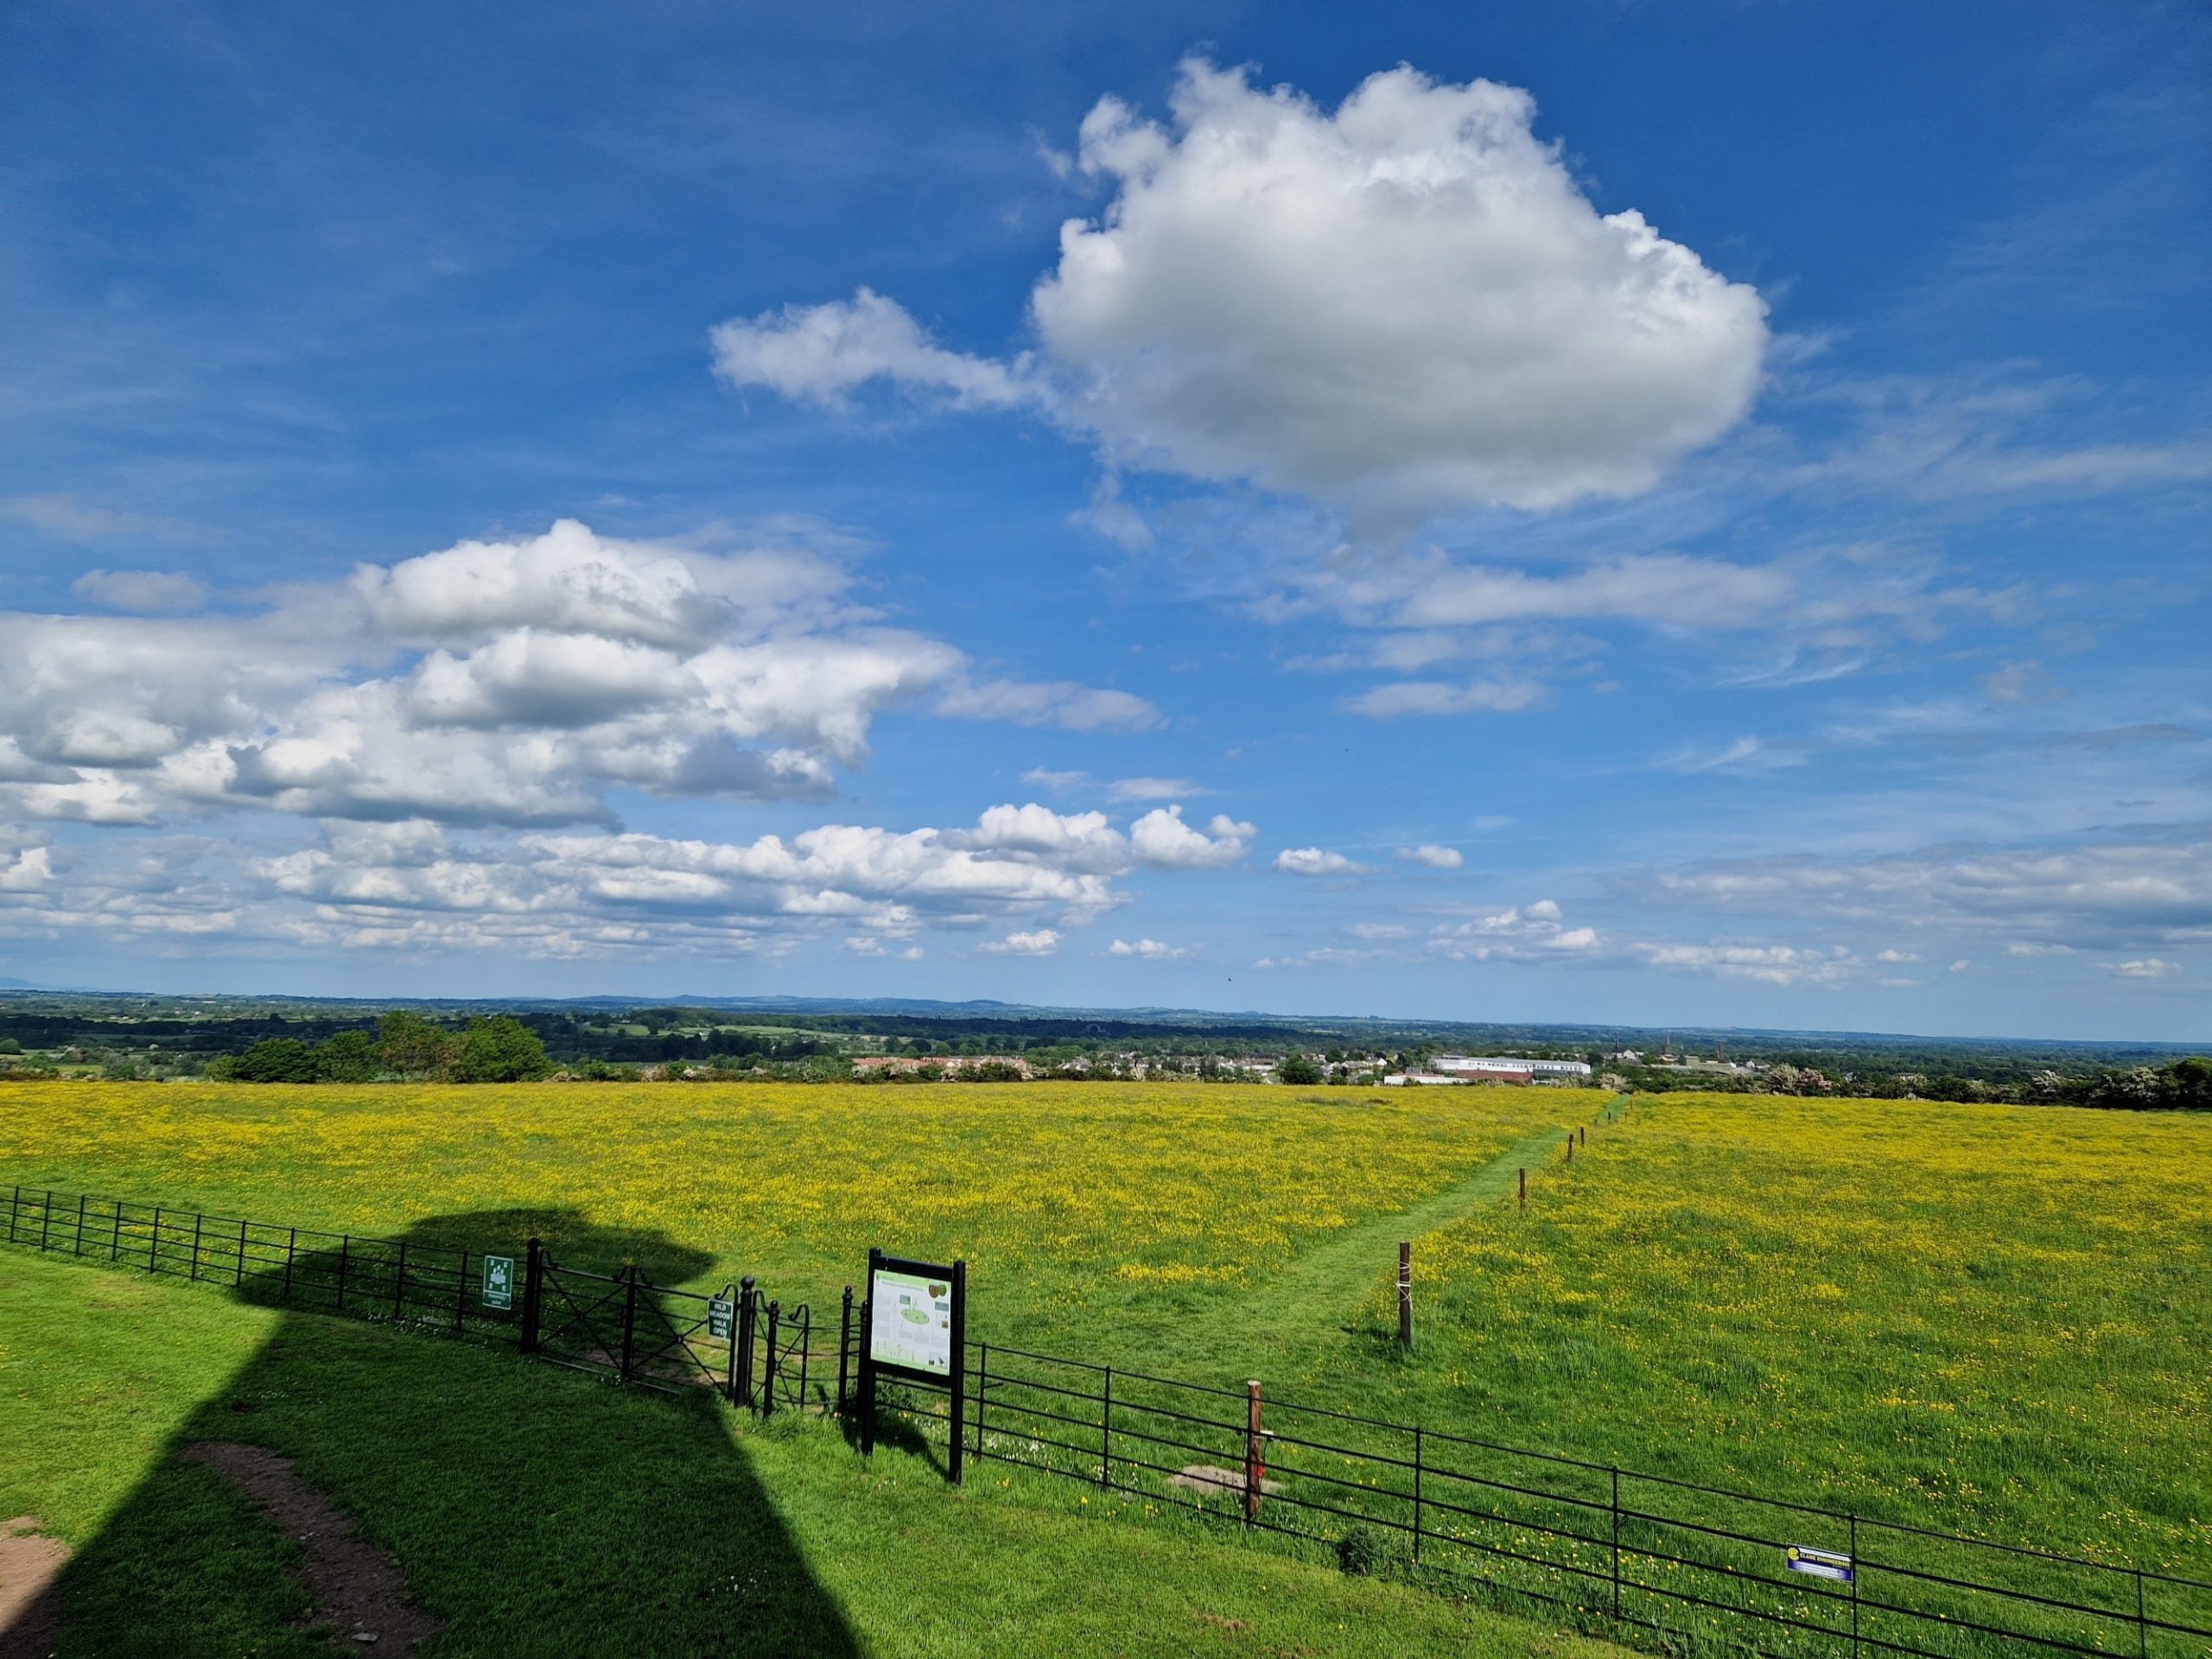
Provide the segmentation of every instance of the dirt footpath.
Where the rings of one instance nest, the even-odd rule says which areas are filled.
[[[233,1442],[197,1442],[181,1449],[181,1458],[211,1467],[265,1510],[284,1535],[302,1546],[302,1556],[293,1575],[315,1603],[309,1624],[331,1627],[330,1644],[341,1651],[408,1652],[442,1628],[440,1622],[407,1603],[404,1578],[388,1557],[358,1535],[352,1519],[298,1478],[289,1459],[264,1447]]]
[[[59,1606],[54,1581],[72,1554],[68,1546],[55,1539],[37,1535],[38,1519],[23,1516],[0,1522],[0,1659],[48,1659],[59,1634]]]

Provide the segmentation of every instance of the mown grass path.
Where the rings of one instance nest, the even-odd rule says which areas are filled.
[[[1294,1378],[1347,1344],[1367,1345],[1372,1336],[1359,1325],[1363,1307],[1395,1274],[1397,1245],[1452,1224],[1484,1206],[1511,1198],[1520,1168],[1538,1169],[1571,1132],[1555,1125],[1523,1137],[1470,1176],[1398,1212],[1366,1218],[1267,1274],[1249,1294],[1218,1299],[1203,1313],[1174,1327],[1160,1350],[1162,1359],[1174,1356],[1174,1374],[1209,1378],[1224,1365],[1247,1368],[1245,1375]]]

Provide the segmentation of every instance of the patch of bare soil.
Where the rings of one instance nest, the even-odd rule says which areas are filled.
[[[1246,1475],[1243,1470],[1192,1464],[1170,1478],[1169,1484],[1196,1492],[1202,1497],[1214,1496],[1242,1497],[1246,1491]],[[1278,1495],[1285,1490],[1281,1483],[1263,1477],[1259,1484],[1263,1495]]]
[[[359,1535],[352,1519],[296,1476],[289,1460],[263,1446],[228,1442],[198,1442],[184,1447],[179,1456],[210,1467],[265,1510],[285,1535],[300,1544],[303,1554],[294,1575],[315,1603],[311,1624],[331,1627],[330,1645],[341,1651],[407,1652],[442,1628],[439,1621],[407,1603],[404,1577],[387,1556]]]
[[[55,1581],[72,1553],[68,1546],[55,1539],[37,1535],[38,1519],[23,1516],[0,1522],[0,1659],[48,1659],[60,1634],[59,1604]]]

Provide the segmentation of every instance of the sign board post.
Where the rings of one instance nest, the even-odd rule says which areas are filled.
[[[513,1295],[515,1263],[513,1258],[499,1255],[487,1255],[483,1258],[482,1302],[486,1308],[501,1311],[512,1310]]]
[[[953,1484],[962,1482],[966,1427],[965,1345],[965,1263],[935,1264],[894,1257],[872,1248],[868,1265],[867,1317],[861,1333],[861,1386],[862,1452],[873,1454],[879,1376],[944,1388],[950,1395],[949,1473]]]

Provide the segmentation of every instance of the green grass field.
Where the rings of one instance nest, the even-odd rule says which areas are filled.
[[[972,1261],[971,1335],[1220,1384],[1261,1376],[1275,1396],[1939,1529],[2212,1578],[2212,1424],[2203,1357],[2212,1316],[2212,1121],[2056,1109],[1678,1096],[1640,1098],[1564,1164],[1565,1129],[1602,1111],[1603,1096],[1563,1090],[1378,1091],[1119,1085],[892,1088],[570,1085],[461,1090],[31,1085],[0,1091],[0,1177],[378,1234],[429,1228],[479,1247],[537,1225],[581,1259],[621,1258],[703,1285],[751,1270],[784,1296],[833,1302],[871,1246]],[[832,1437],[742,1437],[748,1470],[802,1541],[810,1503],[840,1516],[852,1481],[893,1483],[916,1534],[944,1541],[956,1527],[1090,1527],[1105,1502],[1024,1480],[954,1497],[891,1458],[864,1476]],[[874,1650],[899,1651],[844,1572],[873,1548],[832,1529],[810,1566]],[[35,1471],[68,1468],[67,1427],[32,1438],[21,1505],[67,1528]],[[1398,1239],[1415,1241],[1418,1342],[1397,1351],[1389,1281]],[[256,1311],[187,1290],[266,1367]],[[378,1337],[428,1376],[467,1350]],[[1207,1573],[1179,1578],[1143,1567],[1166,1606],[1195,1596]],[[324,1359],[368,1338],[326,1333],[302,1348]],[[1075,1634],[1071,1651],[1153,1651]],[[1510,1199],[1522,1166],[1532,1171],[1527,1213]],[[253,1413],[251,1439],[283,1420]]]
[[[1003,1493],[988,1478],[955,1493],[921,1459],[886,1454],[864,1465],[830,1426],[788,1415],[760,1427],[704,1396],[679,1402],[624,1391],[470,1344],[240,1304],[214,1290],[10,1251],[0,1267],[0,1514],[36,1514],[80,1551],[68,1572],[61,1659],[187,1659],[327,1653],[317,1632],[295,1628],[309,1603],[283,1574],[293,1548],[213,1473],[166,1455],[174,1444],[243,1439],[282,1451],[401,1563],[413,1594],[448,1624],[426,1655],[521,1655],[1029,1656],[1042,1652],[1140,1656],[1423,1654],[1605,1659],[1611,1646],[1185,1529],[1129,1524],[1107,1503],[1047,1491]]]

